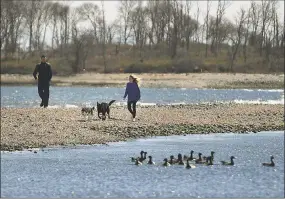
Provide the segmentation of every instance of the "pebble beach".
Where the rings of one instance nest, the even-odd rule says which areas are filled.
[[[87,119],[86,117],[81,115],[81,108],[1,108],[1,151],[10,151],[44,147],[61,146],[68,146],[86,144],[108,144],[108,142],[124,141],[132,139],[155,136],[219,133],[257,133],[261,131],[265,131],[284,130],[284,105],[248,104],[238,104],[231,103],[227,104],[210,104],[188,105],[156,106],[137,107],[137,119],[135,122],[131,121],[131,117],[126,107],[111,107],[111,119],[99,120],[96,109],[92,118]]]

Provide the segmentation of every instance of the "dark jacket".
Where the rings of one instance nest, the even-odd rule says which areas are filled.
[[[132,101],[136,101],[140,100],[141,96],[140,90],[138,85],[136,85],[138,84],[134,82],[132,83],[128,82],[126,86],[124,98],[127,96],[128,96],[128,102]]]
[[[52,77],[52,73],[51,66],[49,63],[45,62],[40,62],[42,63],[37,64],[34,70],[33,75],[36,80],[37,78],[37,73],[39,74],[38,77],[39,84],[40,83],[49,83]]]

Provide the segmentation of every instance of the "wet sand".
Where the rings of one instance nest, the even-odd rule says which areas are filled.
[[[137,108],[137,121],[132,122],[128,111],[126,107],[111,107],[111,118],[104,121],[98,119],[96,110],[93,118],[89,120],[82,116],[80,108],[74,108],[66,109],[60,108],[56,109],[50,108],[46,109],[40,108],[1,108],[1,150],[19,150],[31,148],[54,146],[64,146],[82,144],[104,144],[108,142],[122,141],[139,138],[153,136],[182,135],[198,133],[226,133],[228,132],[241,133],[277,130],[284,130],[284,105],[221,104],[211,104],[204,105],[199,105],[158,106]]]

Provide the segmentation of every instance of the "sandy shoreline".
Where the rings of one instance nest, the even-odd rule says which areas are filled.
[[[239,74],[221,73],[190,73],[188,74],[138,74],[142,81],[141,84],[142,87],[149,87],[158,88],[162,87],[173,88],[244,88],[274,89],[284,89],[284,74],[245,74],[237,73]],[[51,83],[58,86],[72,86],[76,85],[93,86],[124,86],[128,80],[128,74],[109,74],[87,73],[64,77],[54,76]],[[1,74],[1,85],[34,85],[36,83],[31,75],[17,75]]]
[[[82,144],[102,144],[104,143],[151,136],[180,135],[199,133],[221,133],[232,132],[239,133],[278,130],[284,130],[284,105],[259,105],[237,104],[214,104],[210,105],[194,105],[151,107],[138,107],[138,119],[135,123],[130,121],[130,115],[125,107],[112,107],[111,112],[112,119],[100,122],[95,113],[94,119],[88,121],[81,115],[80,108],[63,109],[19,108],[1,108],[1,150],[21,150],[27,148],[32,148],[52,146],[59,146]]]

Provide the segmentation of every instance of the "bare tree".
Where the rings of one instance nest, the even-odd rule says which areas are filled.
[[[33,29],[35,22],[37,18],[36,16],[40,13],[40,9],[42,2],[39,0],[32,0],[27,2],[27,9],[28,9],[26,13],[26,18],[29,28],[29,52],[31,53],[33,45],[33,35],[34,31]],[[40,20],[39,18],[38,20]]]
[[[262,0],[261,13],[261,15],[262,19],[261,17],[262,22],[261,27],[261,40],[259,42],[260,48],[259,46],[260,57],[262,54],[263,49],[263,45],[265,38],[266,26],[269,21],[270,11],[271,11],[270,9],[270,5],[271,1]]]
[[[131,14],[132,11],[136,4],[136,1],[128,0],[121,0],[120,3],[118,10],[119,12],[119,16],[122,20],[123,24],[123,34],[124,44],[127,44],[127,42],[130,36],[131,30],[130,24],[131,18],[130,14]]]
[[[209,14],[211,5],[210,0],[207,0],[207,4],[206,17],[205,23],[206,27],[206,43],[205,56],[207,59],[208,53],[208,42],[210,37],[209,32]]]
[[[8,8],[9,10],[7,3],[5,1],[1,1],[1,28],[0,26],[1,32],[1,41],[0,46],[2,51],[2,47],[7,37],[8,38],[9,36],[9,30],[8,32],[9,24],[9,16],[8,11],[9,13]]]
[[[83,18],[81,19],[85,20],[89,20],[93,28],[94,36],[98,45],[99,41],[99,38],[97,34],[98,34],[99,28],[98,29],[99,24],[98,23],[101,17],[99,16],[101,15],[100,11],[99,6],[93,3],[83,3],[78,9],[78,11]]]
[[[197,0],[197,6],[196,17],[196,21],[199,22],[200,10],[199,5]],[[200,35],[198,31],[197,32],[198,28],[197,26],[195,33],[196,31],[195,38],[195,43],[199,43],[199,37]]]
[[[235,30],[231,32],[229,38],[231,42],[232,48],[232,53],[230,65],[230,71],[233,72],[234,63],[236,59],[237,52],[238,52],[241,41],[245,31],[245,29],[244,25],[246,21],[246,12],[242,7],[240,10],[239,16],[236,17],[236,19]]]
[[[216,13],[215,27],[214,31],[213,40],[211,48],[211,51],[216,55],[214,56],[218,56],[219,48],[220,44],[219,40],[221,40],[220,37],[221,32],[220,28],[221,22],[222,24],[223,16],[224,18],[226,8],[229,6],[229,1],[223,0],[224,1],[220,0],[218,2],[218,7]]]
[[[104,2],[103,0],[101,1],[102,17],[102,26],[103,24],[102,29],[103,30],[102,33],[103,34],[102,47],[103,58],[104,64],[104,73],[108,72],[107,71],[106,55],[106,28],[105,13],[104,6]]]
[[[246,17],[247,21],[246,19],[245,30],[246,30],[244,36],[244,40],[242,48],[243,48],[243,53],[244,63],[248,62],[247,61],[247,52],[248,40],[249,36],[250,22],[251,17],[250,8],[249,9],[246,15],[247,15]]]
[[[81,69],[85,69],[85,63],[88,55],[93,44],[94,38],[95,40],[94,35],[90,29],[83,29],[78,27],[78,23],[80,20],[80,15],[76,11],[72,13],[71,24],[72,31],[71,29],[72,36],[71,39],[72,43],[71,48],[72,52],[74,55],[74,60],[68,60],[70,63],[73,73],[77,73],[81,71]]]
[[[4,42],[4,52],[6,59],[10,53],[12,56],[16,51],[17,49],[19,37],[20,37],[24,28],[25,27],[22,27],[24,19],[24,15],[26,8],[23,2],[7,1],[2,2],[1,0],[1,28],[3,27],[3,33],[1,29],[1,48]],[[2,15],[4,18],[3,24],[2,23]],[[3,16],[2,14],[3,11]],[[3,34],[3,39],[2,37]]]

